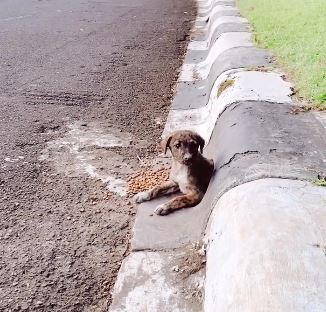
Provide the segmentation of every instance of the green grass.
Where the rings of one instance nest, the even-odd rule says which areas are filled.
[[[234,80],[232,79],[228,79],[224,81],[220,84],[217,94],[217,98],[218,97],[228,88],[234,85]]]
[[[326,177],[324,178],[319,177],[313,181],[314,184],[318,186],[321,186],[326,187]]]
[[[243,16],[247,17],[254,29],[256,42],[258,46],[270,49],[274,54],[278,62],[294,83],[298,97],[304,99],[319,109],[326,109],[326,0],[237,0],[239,8]]]

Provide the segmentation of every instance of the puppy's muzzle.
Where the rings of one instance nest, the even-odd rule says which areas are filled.
[[[192,161],[194,157],[195,156],[189,153],[188,153],[186,154],[185,154],[183,158],[183,162],[186,164],[190,164]]]

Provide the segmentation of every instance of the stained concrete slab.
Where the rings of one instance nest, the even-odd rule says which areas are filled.
[[[201,267],[200,259],[190,247],[185,249],[166,252],[136,252],[132,253],[124,260],[119,272],[118,277],[113,292],[113,301],[109,310],[111,312],[133,312],[156,311],[191,312],[199,312],[203,311],[202,304],[204,281],[204,271]],[[197,266],[193,266],[190,259],[193,259]]]
[[[315,186],[308,182],[279,179],[262,179],[238,186],[221,197],[214,209],[211,219],[211,224],[208,234],[207,263],[204,312],[267,311],[271,312],[288,311],[296,311],[301,312],[308,311],[321,312],[326,310],[326,264],[325,259],[326,243],[326,188]]]
[[[217,77],[227,70],[239,68],[252,68],[270,66],[272,61],[272,55],[265,50],[254,48],[256,47],[240,47],[230,49],[220,54],[218,58],[214,63],[211,69],[211,71],[207,79],[191,82],[179,82],[177,85],[175,98],[172,103],[172,109],[189,109],[202,107],[207,104],[211,91]]]
[[[230,32],[228,33],[223,33],[212,46],[207,56],[203,61],[196,63],[185,63],[182,67],[180,75],[178,81],[185,81],[189,82],[206,79],[209,75],[212,67],[214,63],[219,57],[222,53],[230,49],[240,47],[249,47],[253,46],[251,39],[251,33],[247,32]]]
[[[213,86],[209,100],[207,105],[199,108],[186,110],[170,110],[164,130],[163,137],[174,131],[187,129],[199,133],[205,139],[206,143],[209,141],[217,119],[222,112],[232,103],[242,101],[268,101],[274,103],[291,103],[292,87],[290,83],[283,80],[282,75],[274,72],[269,72],[238,70],[229,70],[218,77]]]
[[[181,210],[167,216],[151,216],[156,206],[167,200],[167,197],[139,205],[134,226],[131,246],[133,250],[176,248],[201,239],[205,230],[211,210],[219,198],[227,191],[238,185],[251,181],[268,177],[307,180],[313,180],[319,174],[326,173],[326,153],[325,130],[311,113],[292,114],[292,105],[261,102],[245,102],[234,104],[227,108],[217,121],[211,140],[205,149],[205,155],[214,159],[216,170],[205,196],[201,203],[195,207]]]

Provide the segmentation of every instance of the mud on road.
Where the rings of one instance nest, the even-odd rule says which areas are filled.
[[[0,91],[0,311],[106,311],[111,299],[110,294],[122,260],[128,254],[130,232],[136,209],[127,196],[127,179],[144,165],[149,164],[156,154],[156,146],[162,132],[187,41],[187,35],[195,16],[195,7],[192,1],[176,0],[136,2],[128,9],[128,1],[124,1],[125,12],[119,7],[119,19],[114,19],[114,23],[104,24],[105,15],[99,15],[102,22],[98,29],[91,29],[86,35],[74,37],[48,51],[41,34],[39,40],[19,41],[20,33],[13,31],[18,25],[4,25],[0,61],[7,66],[0,75],[1,84]],[[69,11],[73,15],[52,25],[53,29],[70,20],[77,14],[79,23],[96,24],[91,15],[105,12],[110,7],[97,7],[104,4],[90,1],[86,11],[74,9],[71,1]],[[49,10],[52,2],[31,2],[36,11]],[[30,25],[25,19],[18,19],[21,33],[35,22],[31,13]]]

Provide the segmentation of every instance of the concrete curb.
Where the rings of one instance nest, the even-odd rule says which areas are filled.
[[[209,243],[208,247],[204,310],[208,312],[225,311],[325,311],[326,303],[326,274],[325,255],[326,216],[325,212],[326,202],[326,188],[317,187],[308,182],[279,179],[261,179],[236,187],[221,197],[213,211],[210,227],[208,231]]]
[[[292,98],[292,85],[285,80],[283,75],[271,67],[271,55],[266,51],[255,48],[252,42],[247,20],[241,17],[233,1],[198,1],[199,10],[177,86],[175,95],[163,135],[177,129],[190,129],[199,132],[206,140],[205,154],[215,160],[216,171],[203,201],[196,207],[179,211],[166,217],[153,216],[152,212],[165,198],[141,204],[138,209],[131,241],[131,252],[122,265],[114,291],[110,312],[127,311],[251,311],[326,311],[326,286],[323,282],[326,278],[325,256],[326,244],[326,189],[308,182],[326,174],[325,113],[297,113]],[[205,248],[201,248],[204,240],[208,257],[203,258]],[[185,278],[180,277],[186,272],[192,272]],[[206,274],[203,265],[207,259]]]

